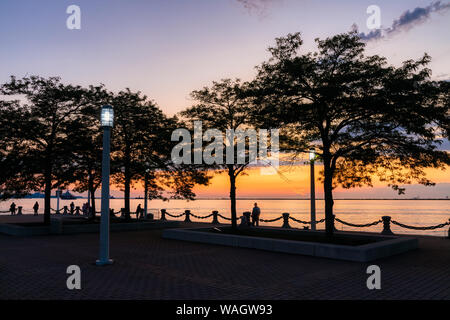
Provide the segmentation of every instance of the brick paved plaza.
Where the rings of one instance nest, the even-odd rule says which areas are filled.
[[[113,266],[97,267],[92,263],[97,259],[98,247],[98,234],[29,237],[23,238],[0,235],[0,299],[450,299],[450,240],[427,237],[420,237],[420,248],[416,251],[366,264],[284,254],[254,250],[166,240],[161,238],[161,231],[147,231],[111,233],[111,256],[116,262]],[[380,265],[382,273],[382,290],[371,291],[366,288],[366,267],[371,264]],[[66,288],[66,267],[73,264],[80,265],[82,274],[82,289],[71,291]]]

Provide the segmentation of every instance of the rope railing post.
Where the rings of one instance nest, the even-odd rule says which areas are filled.
[[[75,215],[78,216],[80,215],[80,208],[78,205],[75,210]]]
[[[160,220],[164,220],[163,221],[167,220],[166,217],[166,209],[161,209],[161,216]]]
[[[283,223],[282,228],[291,228],[289,224],[289,220],[290,214],[288,213],[284,213],[282,214],[283,218]]]
[[[448,239],[450,239],[450,228],[449,226],[448,234]],[[450,218],[449,220],[449,224],[450,226]]]
[[[63,215],[67,215],[68,213],[68,206],[64,206]]]
[[[218,211],[214,210],[216,211],[212,211],[213,217],[213,219],[212,224],[219,224],[218,217]]]
[[[191,222],[190,217],[191,213],[190,210],[185,210],[185,218],[184,222]]]
[[[394,234],[391,230],[390,226],[391,218],[390,216],[384,216],[382,217],[383,225],[383,230],[381,234],[386,235],[392,235]]]
[[[247,211],[245,212],[243,212],[243,216],[244,216],[246,221],[249,227],[250,225],[251,227],[251,212]]]
[[[22,215],[22,209],[23,207],[22,206],[18,206],[18,210],[17,215]]]

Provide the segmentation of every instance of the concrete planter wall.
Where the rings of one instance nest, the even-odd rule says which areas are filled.
[[[0,233],[13,236],[30,236],[45,235],[50,233],[50,228],[47,226],[31,227],[27,227],[11,224],[0,224]]]
[[[51,226],[38,226],[34,227],[28,226],[23,226],[12,224],[0,224],[0,233],[1,233],[13,236],[33,236],[53,234],[68,234],[91,233],[98,233],[100,228],[99,224],[64,224],[63,219],[51,219]],[[147,230],[152,229],[175,228],[180,225],[180,221],[150,221],[148,222],[124,223],[112,223],[109,228],[113,232],[124,231]]]
[[[204,232],[206,228],[195,229],[178,229],[164,230],[162,238],[229,246],[247,248],[251,248],[270,251],[319,257],[350,261],[365,262],[387,257],[418,248],[418,240],[415,238],[375,235],[354,234],[361,238],[365,237],[378,240],[377,242],[356,246],[338,245],[312,242],[288,240],[283,240],[268,238],[244,236],[225,234]],[[287,231],[290,232],[305,232],[314,233],[313,231]],[[271,228],[264,228],[270,230]]]

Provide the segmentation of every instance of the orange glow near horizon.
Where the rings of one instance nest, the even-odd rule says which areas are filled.
[[[300,166],[289,166],[280,167],[278,174],[268,175],[262,175],[260,168],[249,168],[237,178],[237,198],[308,198],[310,191],[310,167],[307,165]],[[389,197],[396,197],[397,193],[390,189],[386,184],[374,179],[373,188],[369,187],[346,189],[339,187],[334,190],[335,197],[361,197],[366,198]],[[434,196],[435,187],[428,187],[415,194],[408,191],[411,187],[418,185],[407,186],[406,198],[418,196],[422,197],[443,197],[450,195],[450,170],[426,169],[427,177],[437,184],[445,184],[439,189],[441,193]],[[195,186],[194,191],[199,198],[229,197],[229,179],[226,172],[214,173],[209,186]],[[315,165],[316,185],[316,194],[318,198],[323,196],[323,184],[317,181],[323,166]],[[138,193],[143,192],[143,184],[136,184],[134,193]],[[112,189],[118,192],[119,188],[116,187]]]

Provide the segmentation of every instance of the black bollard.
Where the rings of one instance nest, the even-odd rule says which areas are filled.
[[[390,224],[391,218],[390,216],[384,216],[382,217],[383,223],[383,230],[381,234],[386,235],[393,235],[393,233],[390,228]]]
[[[166,219],[166,209],[161,209],[161,216],[160,220],[161,220],[165,221]]]
[[[219,224],[218,217],[218,211],[212,211],[213,217],[212,225],[213,224]]]
[[[251,226],[251,212],[247,211],[248,212],[243,212],[243,216],[244,216],[247,222],[248,226]]]
[[[183,222],[191,222],[190,218],[190,214],[191,214],[190,210],[185,210],[185,221]]]
[[[282,228],[291,228],[289,224],[289,218],[290,214],[288,213],[284,213],[282,214],[283,218],[283,223]]]
[[[450,228],[449,226],[448,235],[448,239],[450,239]],[[450,220],[449,218],[449,222],[450,224]]]

